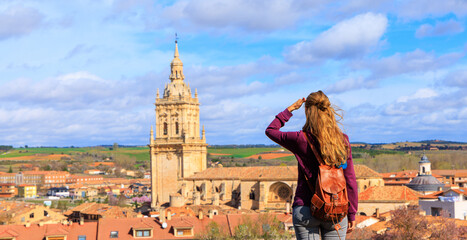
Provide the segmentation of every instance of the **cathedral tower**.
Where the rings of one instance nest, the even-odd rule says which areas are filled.
[[[170,83],[166,83],[162,98],[161,98],[157,89],[155,104],[156,121],[155,130],[155,139],[153,129],[151,126],[150,141],[151,178],[152,192],[152,207],[157,207],[166,202],[169,202],[169,196],[178,192],[181,187],[183,178],[206,169],[207,146],[203,126],[203,132],[200,137],[199,106],[199,102],[196,90],[193,98],[189,85],[184,81],[183,64],[179,57],[178,45],[176,40],[174,58],[171,63]]]

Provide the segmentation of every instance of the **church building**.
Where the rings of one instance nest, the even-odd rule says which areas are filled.
[[[170,201],[170,194],[176,194],[182,187],[183,179],[196,173],[206,169],[207,146],[205,136],[204,126],[200,137],[199,104],[196,88],[193,98],[190,86],[184,81],[183,64],[179,57],[178,45],[176,40],[174,57],[171,64],[170,82],[165,85],[164,91],[162,97],[159,94],[159,89],[157,89],[155,104],[155,138],[153,127],[151,126],[149,149],[150,147],[151,175],[152,197],[151,207],[155,208],[165,203]]]

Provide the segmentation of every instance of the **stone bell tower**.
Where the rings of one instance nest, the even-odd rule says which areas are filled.
[[[149,149],[150,147],[151,173],[152,197],[151,207],[155,208],[164,203],[169,202],[169,196],[178,192],[181,188],[183,178],[206,169],[207,146],[205,138],[204,126],[200,137],[199,104],[196,88],[194,97],[193,98],[189,85],[184,81],[183,64],[179,57],[178,45],[176,40],[174,57],[171,63],[170,83],[166,83],[162,98],[160,97],[158,88],[155,103],[156,122],[155,129],[155,139],[153,129],[151,125]]]

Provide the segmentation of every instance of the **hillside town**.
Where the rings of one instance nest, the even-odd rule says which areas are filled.
[[[183,64],[179,57],[178,46],[175,41],[175,51],[171,66],[170,82],[165,86],[162,96],[157,89],[156,100],[156,128],[151,127],[149,143],[150,171],[137,176],[134,171],[115,167],[112,161],[90,162],[83,173],[71,174],[68,170],[71,166],[65,166],[63,171],[34,169],[0,173],[0,239],[22,240],[27,239],[65,240],[70,239],[86,240],[103,239],[219,239],[229,238],[244,239],[252,237],[275,239],[294,239],[291,209],[291,204],[294,197],[299,169],[295,166],[262,166],[224,167],[220,164],[207,164],[207,146],[204,125],[200,134],[199,105],[197,90],[193,95],[189,86],[184,80]],[[347,239],[368,239],[375,235],[390,234],[394,229],[394,216],[411,213],[410,219],[422,219],[426,222],[452,224],[460,236],[467,237],[467,170],[441,170],[433,169],[430,161],[424,153],[418,161],[418,169],[380,173],[363,164],[355,164],[359,203],[356,230]],[[447,230],[428,226],[420,235],[420,239],[431,239]],[[100,166],[107,166],[105,171]]]

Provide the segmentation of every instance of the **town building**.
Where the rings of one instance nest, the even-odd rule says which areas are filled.
[[[21,198],[35,198],[37,195],[37,188],[35,185],[27,184],[20,184],[22,185],[18,185],[18,196]]]
[[[3,211],[0,211],[0,224],[27,224],[50,223],[58,223],[67,220],[65,216],[54,210],[44,206],[21,202],[12,202],[0,201],[0,209]]]
[[[455,218],[463,220],[467,220],[467,188],[453,188],[443,191],[439,191],[432,194],[420,197],[419,202],[420,208],[425,211],[427,215],[438,216],[443,215],[443,211],[448,215],[445,217]]]
[[[70,195],[70,191],[68,187],[68,186],[64,187],[57,187],[49,188],[47,192],[47,196],[61,197],[62,198],[71,196]]]
[[[431,168],[431,163],[424,153],[419,162],[419,167],[418,176],[412,179],[406,186],[410,188],[423,194],[429,194],[438,191],[443,188],[445,184],[441,182],[432,175]]]
[[[99,191],[97,190],[99,189],[92,187],[82,186],[80,187],[70,188],[70,196],[74,199],[83,199],[87,198],[89,199],[93,199],[98,196]]]
[[[18,190],[14,183],[1,183],[0,186],[0,197],[3,198],[11,198],[17,195],[18,195]]]
[[[110,219],[116,219],[121,218],[125,219],[138,217],[136,211],[135,213],[133,208],[126,207],[112,206],[102,203],[97,203],[91,202],[89,203],[84,203],[69,210],[64,213],[70,221],[77,222],[83,221],[86,222],[93,221],[97,221],[102,218]]]
[[[199,106],[198,96],[196,90],[193,98],[189,85],[184,81],[183,64],[179,57],[178,45],[176,40],[174,57],[171,63],[170,83],[166,84],[163,94],[161,98],[157,89],[155,104],[156,119],[155,136],[151,125],[150,140],[149,144],[151,164],[152,207],[157,207],[164,203],[169,202],[169,195],[177,192],[181,187],[184,178],[206,169],[207,146],[203,127],[202,135],[200,135]]]
[[[359,201],[358,208],[358,213],[363,215],[370,216],[376,214],[377,211],[382,212],[387,212],[398,208],[402,206],[417,205],[419,198],[423,195],[405,186],[373,186],[360,193],[358,196]]]
[[[382,175],[370,168],[365,165],[360,164],[356,164],[355,163],[354,168],[356,175],[357,184],[359,193],[362,192],[368,188],[374,186],[383,186],[385,185]]]
[[[66,179],[66,183],[69,184],[81,184],[85,183],[88,184],[99,183],[104,181],[104,179],[102,176],[84,175],[69,175]]]
[[[0,239],[5,240],[97,240],[97,222],[90,223],[82,224],[62,223],[46,224],[42,223],[36,224],[31,224],[29,223],[21,225],[0,225]]]
[[[444,178],[441,182],[445,184],[445,185],[449,185],[461,187],[467,187],[466,182],[467,184],[467,169],[453,169],[451,170],[432,170],[433,173],[436,174],[440,175]]]

